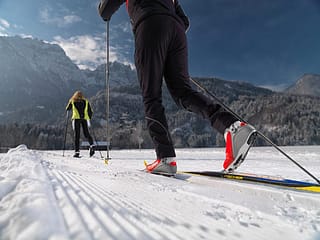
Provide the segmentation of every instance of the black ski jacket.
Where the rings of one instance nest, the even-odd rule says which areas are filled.
[[[102,0],[99,4],[98,9],[100,15],[105,21],[109,21],[111,17],[119,8],[124,2],[126,2],[128,13],[130,17],[133,28],[134,33],[136,29],[141,22],[150,16],[155,15],[168,15],[173,17],[183,24],[186,31],[189,27],[189,20],[185,14],[178,0]]]

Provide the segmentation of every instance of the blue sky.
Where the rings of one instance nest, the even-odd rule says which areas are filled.
[[[320,33],[319,29],[320,15],[320,0],[197,0],[179,0],[191,22],[191,28],[187,34],[189,43],[189,67],[191,76],[208,77],[218,77],[228,80],[242,80],[258,85],[279,87],[293,83],[305,73],[320,73]],[[53,1],[43,0],[14,1],[9,0],[0,0],[0,35],[18,35],[35,38],[58,44],[63,47],[69,57],[81,68],[94,68],[98,65],[105,62],[105,24],[97,14],[97,7],[98,1],[80,0],[57,0]],[[111,59],[126,63],[133,63],[133,38],[127,14],[123,5],[110,21],[110,29]]]

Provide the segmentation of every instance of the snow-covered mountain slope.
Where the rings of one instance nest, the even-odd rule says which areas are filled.
[[[40,105],[46,102],[46,98],[54,99],[66,91],[75,87],[79,88],[85,81],[85,76],[71,60],[66,55],[62,48],[57,45],[46,43],[42,41],[34,39],[24,39],[17,37],[0,37],[0,48],[1,52],[0,61],[0,70],[2,74],[0,84],[2,94],[0,99],[4,102],[1,110],[11,109],[9,107],[17,107],[17,104],[20,103],[20,108],[36,103]]]
[[[111,151],[111,160],[107,166],[100,158],[99,152],[92,158],[87,157],[88,153],[82,150],[83,157],[79,159],[72,158],[72,152],[66,151],[64,158],[61,151],[40,151],[30,150],[21,145],[0,156],[0,239],[247,239],[320,239],[320,195],[316,193],[307,193],[269,186],[252,184],[219,179],[212,180],[200,177],[193,184],[187,181],[144,173],[140,171],[143,167],[143,160],[151,161],[154,157],[153,150],[133,150]],[[313,181],[307,175],[273,149],[267,147],[252,149],[239,171],[282,176],[298,180]],[[224,156],[224,148],[215,149],[177,149],[178,170],[220,170]],[[313,147],[289,147],[283,149],[319,178],[320,174],[320,146]]]
[[[318,74],[305,74],[299,79],[298,79],[296,83],[284,91],[286,92],[298,95],[307,95],[316,96],[320,97],[320,75]]]

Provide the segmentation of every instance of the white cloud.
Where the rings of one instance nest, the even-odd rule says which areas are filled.
[[[40,10],[40,16],[41,22],[48,23],[50,21],[49,10],[48,8],[44,8]]]
[[[2,27],[0,25],[0,36],[7,36],[6,30]]]
[[[6,28],[10,28],[10,23],[4,19],[0,18],[0,26],[3,26],[1,27],[8,29]]]
[[[54,12],[48,7],[44,8],[43,7],[40,11],[40,21],[47,24],[51,24],[56,25],[59,27],[65,27],[81,21],[82,21],[81,17],[78,16],[73,14],[69,14],[64,16],[55,15],[51,12]]]
[[[10,27],[10,23],[4,19],[0,18],[0,36],[7,36],[8,34],[8,30]]]
[[[26,39],[33,39],[35,38],[31,35],[29,34],[25,34],[21,33],[23,34],[19,34],[20,37]]]
[[[81,20],[81,18],[79,16],[75,15],[68,15],[63,17],[64,23],[65,25],[72,24],[78,22],[82,21]]]
[[[63,48],[67,55],[74,62],[82,69],[95,69],[99,65],[105,63],[106,55],[105,39],[99,37],[95,37],[88,35],[83,35],[79,36],[74,36],[70,38],[66,39],[60,36],[54,37],[54,43],[59,45]],[[110,61],[117,61],[118,57],[115,49],[110,46]]]
[[[282,83],[284,84],[272,85],[260,85],[259,87],[265,88],[276,92],[281,92],[285,90],[285,89],[289,87],[288,84]]]
[[[122,22],[114,26],[114,28],[119,30],[125,33],[131,33],[132,29],[132,27],[130,23],[128,22]]]

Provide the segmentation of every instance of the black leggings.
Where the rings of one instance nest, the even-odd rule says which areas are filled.
[[[142,92],[144,106],[148,129],[156,149],[157,158],[171,157],[175,157],[175,152],[168,128],[165,112],[162,103],[162,86],[163,76],[170,93],[176,103],[189,111],[196,113],[209,120],[211,124],[218,132],[223,133],[225,129],[238,120],[229,113],[223,110],[221,106],[210,99],[203,94],[195,90],[191,87],[188,70],[188,62],[187,43],[184,26],[172,17],[163,15],[154,15],[141,22],[137,28],[135,34],[135,62]]]
[[[93,145],[93,140],[90,134],[89,133],[87,121],[84,119],[75,119],[74,122],[74,128],[75,136],[74,134],[75,146],[75,151],[78,152],[80,151],[80,129],[82,125],[82,127],[84,136],[86,137],[90,145]]]

